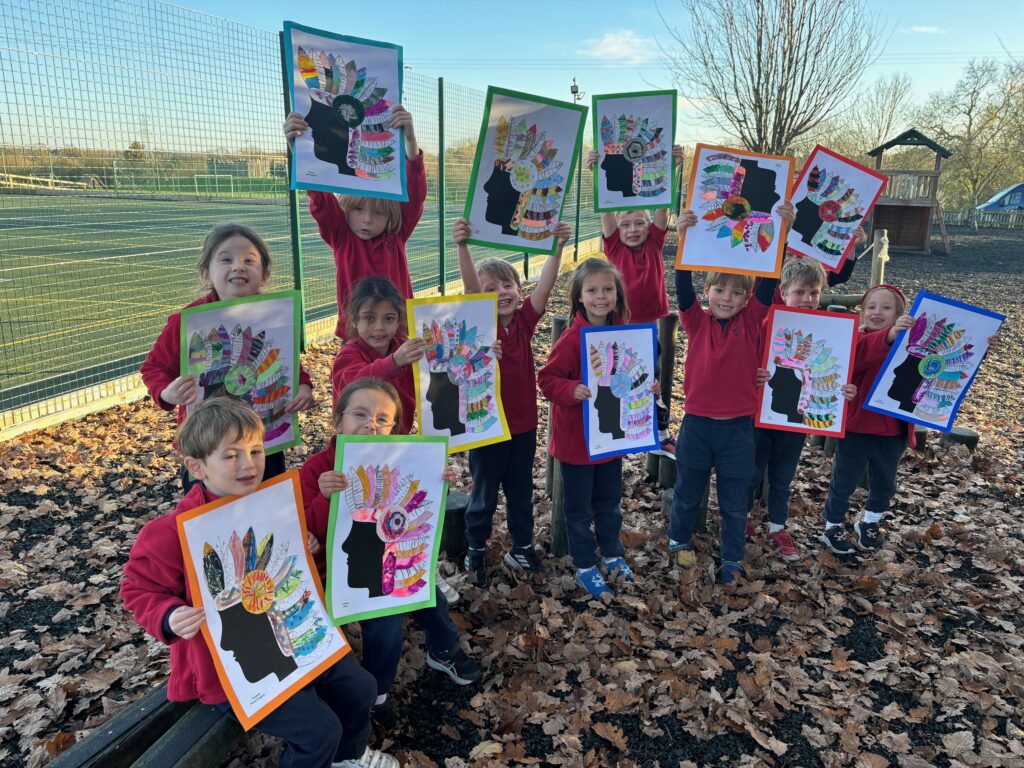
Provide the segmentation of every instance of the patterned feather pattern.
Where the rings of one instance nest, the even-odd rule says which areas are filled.
[[[654,429],[652,384],[649,373],[639,354],[631,347],[622,347],[616,342],[604,342],[590,343],[588,355],[593,375],[599,386],[609,387],[613,395],[620,400],[619,426],[626,439],[640,440],[650,437]]]
[[[459,420],[465,425],[467,433],[478,434],[492,428],[498,421],[496,392],[496,360],[489,345],[482,344],[478,338],[476,326],[468,327],[465,321],[446,320],[441,323],[422,324],[422,336],[426,346],[425,359],[430,372],[447,372],[449,380],[459,388]]]
[[[818,206],[818,214],[822,222],[817,231],[811,236],[810,245],[833,257],[840,257],[846,250],[851,240],[854,230],[859,226],[865,212],[864,206],[860,205],[860,196],[848,182],[837,174],[831,174],[827,169],[814,165],[808,175],[807,186],[807,199]]]
[[[499,115],[494,132],[493,145],[496,155],[495,166],[509,173],[510,184],[520,195],[510,225],[522,239],[541,240],[550,237],[558,221],[558,214],[561,208],[565,179],[560,171],[564,163],[555,161],[558,150],[544,132],[539,132],[536,124],[530,124],[523,118],[506,119],[505,115]]]
[[[772,339],[771,352],[775,366],[795,370],[801,382],[798,410],[806,426],[827,430],[836,424],[842,404],[839,361],[824,341],[815,341],[812,334],[805,335],[801,329],[780,328]]]
[[[605,155],[620,155],[633,165],[632,190],[635,195],[642,197],[655,197],[667,191],[669,175],[671,171],[671,159],[664,137],[664,127],[652,125],[649,116],[638,120],[632,115],[620,114],[616,121],[603,115],[600,124],[601,139]]]
[[[775,230],[770,211],[754,211],[747,200],[740,195],[746,173],[739,157],[726,153],[715,153],[708,156],[698,176],[698,197],[702,211],[701,220],[708,222],[708,231],[715,231],[718,238],[728,239],[731,247],[744,247],[747,251],[757,249],[765,253],[775,240]]]
[[[907,352],[909,357],[920,359],[918,370],[922,378],[911,399],[915,405],[914,414],[922,418],[939,423],[944,423],[967,383],[975,354],[973,346],[965,336],[965,329],[957,327],[945,318],[930,319],[926,313],[921,313],[907,333]]]

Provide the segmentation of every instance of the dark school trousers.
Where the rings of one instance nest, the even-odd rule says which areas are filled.
[[[754,458],[753,417],[740,417],[721,420],[686,414],[681,425],[677,445],[677,478],[668,534],[669,538],[689,547],[700,505],[713,468],[716,472],[718,501],[722,518],[721,531],[721,558],[723,562],[742,563],[744,555],[744,536],[747,514],[748,490]]]
[[[755,495],[766,475],[768,480],[768,494],[766,499],[769,523],[785,525],[788,519],[789,503],[791,487],[806,438],[804,433],[777,430],[755,427],[753,431],[754,443],[754,462],[750,481],[748,499],[748,511],[752,508]]]
[[[285,456],[283,450],[265,457],[265,466],[263,478],[264,481],[280,475],[285,472]],[[183,464],[180,473],[180,478],[183,490],[183,495],[188,493],[194,485],[198,484],[198,481],[190,477],[189,472]]]
[[[497,505],[499,487],[504,489],[507,523],[514,548],[532,547],[534,527],[533,512],[533,465],[536,452],[536,428],[527,432],[513,435],[509,440],[469,450],[469,463],[473,484],[472,496],[465,516],[466,535],[469,547],[479,550],[485,548],[492,531],[493,518]]]
[[[279,763],[280,768],[330,768],[333,762],[359,758],[367,747],[371,730],[370,711],[376,699],[376,686],[372,675],[360,666],[353,653],[349,653],[308,685],[299,691],[254,726],[258,731],[283,739],[285,747]],[[230,703],[216,705],[222,712],[231,712]]]
[[[888,510],[896,489],[897,472],[900,459],[907,445],[906,435],[882,436],[848,431],[844,438],[836,440],[833,471],[824,512],[827,523],[841,523],[845,521],[849,508],[850,497],[857,487],[865,467],[868,467],[868,495],[865,510],[882,514]]]
[[[409,615],[424,631],[428,653],[436,654],[445,653],[454,647],[458,640],[457,631],[449,616],[447,601],[439,589],[435,588],[436,607],[420,609],[414,612],[360,621],[363,648],[362,665],[376,681],[376,696],[387,693],[396,676],[404,645],[404,618]]]
[[[656,418],[659,434],[669,428],[670,413],[664,402],[663,398],[660,394],[655,400],[656,410]],[[661,371],[661,350],[660,339],[656,338],[655,363],[654,379],[660,381]]]
[[[620,557],[624,552],[620,539],[622,520],[620,505],[622,489],[622,458],[617,458],[610,461],[598,464],[578,465],[560,462],[563,481],[564,508],[567,530],[568,547],[573,564],[577,569],[586,569],[597,565],[597,549],[604,558]]]

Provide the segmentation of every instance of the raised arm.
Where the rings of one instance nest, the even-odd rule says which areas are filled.
[[[463,283],[463,293],[468,294],[481,293],[481,283],[468,246],[465,241],[470,237],[471,227],[469,220],[461,217],[455,220],[453,227],[453,239],[457,246],[457,251],[460,273]]]
[[[530,297],[531,304],[535,312],[539,315],[544,312],[551,292],[559,274],[562,255],[567,240],[572,237],[572,229],[567,222],[559,222],[554,231],[557,242],[557,246],[555,252],[547,257],[542,267],[538,281]]]
[[[697,298],[694,289],[692,279],[692,273],[688,270],[675,270],[675,281],[678,307],[681,312],[685,312],[696,303]]]

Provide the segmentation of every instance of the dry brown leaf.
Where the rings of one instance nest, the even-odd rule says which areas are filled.
[[[593,725],[593,731],[599,736],[608,741],[621,751],[627,750],[627,739],[622,729],[610,723],[605,722],[601,722]]]

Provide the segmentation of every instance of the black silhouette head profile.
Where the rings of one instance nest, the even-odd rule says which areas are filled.
[[[796,216],[793,228],[801,237],[804,243],[811,245],[814,236],[823,224],[819,214],[819,205],[806,198],[796,203]]]
[[[624,155],[618,154],[606,154],[600,168],[605,171],[608,190],[621,193],[625,197],[631,197],[636,196],[633,187],[633,175],[634,165],[628,161]]]
[[[496,162],[492,173],[483,188],[487,195],[487,201],[484,218],[487,222],[500,226],[503,235],[516,235],[517,231],[511,226],[520,198],[520,194],[513,186],[510,179],[510,171],[504,169],[500,162]]]
[[[427,390],[426,399],[431,405],[433,428],[437,430],[449,430],[452,436],[465,434],[466,426],[459,418],[459,388],[451,380],[447,371],[435,371],[430,373],[430,383]]]
[[[269,617],[264,613],[251,613],[239,602],[219,612],[222,625],[220,648],[233,654],[245,678],[251,683],[255,683],[272,674],[280,681],[298,668],[295,661],[282,653],[275,637]]]
[[[383,596],[382,575],[385,544],[378,535],[376,523],[353,521],[351,530],[341,547],[343,552],[348,556],[348,572],[347,579],[349,587],[367,589],[371,598]]]
[[[350,136],[349,129],[340,122],[331,107],[314,99],[305,120],[309,124],[314,144],[314,155],[321,161],[335,165],[339,173],[345,175],[355,175],[355,171],[348,163],[348,153]]]
[[[802,415],[799,411],[799,404],[802,382],[796,371],[788,367],[778,366],[768,383],[771,393],[771,400],[770,407],[773,412],[786,416],[788,423],[802,423],[803,419]]]
[[[887,393],[889,397],[898,402],[898,408],[909,413],[913,412],[917,404],[913,401],[913,397],[923,379],[920,369],[921,358],[909,354],[906,359],[893,370],[893,381]]]
[[[615,441],[622,438],[626,435],[621,428],[620,416],[621,406],[621,400],[613,394],[610,386],[598,385],[594,406],[597,411],[599,432],[610,434]]]
[[[755,159],[743,159],[740,164],[744,169],[745,173],[739,194],[749,202],[751,210],[765,212],[771,211],[781,198],[775,190],[777,172],[767,169],[761,168]]]

